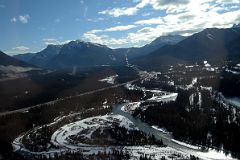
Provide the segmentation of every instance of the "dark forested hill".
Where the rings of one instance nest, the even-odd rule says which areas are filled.
[[[1,51],[0,52],[0,65],[7,66],[11,65],[14,66],[28,67],[32,65],[30,65],[22,61],[16,59],[10,56],[9,56]]]

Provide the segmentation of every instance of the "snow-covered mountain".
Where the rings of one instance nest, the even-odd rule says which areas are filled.
[[[139,48],[130,48],[112,49],[104,45],[78,40],[72,41],[63,45],[48,45],[46,48],[39,52],[34,54],[24,54],[13,56],[16,58],[37,66],[45,68],[60,68],[76,66],[86,67],[87,66],[106,65],[115,64],[113,65],[125,63],[125,54],[127,54],[130,59],[136,57],[148,54],[157,49],[167,44],[175,44],[184,39],[185,37],[177,35],[170,35],[168,36],[163,36],[156,39],[151,43]]]
[[[103,65],[116,64],[120,63],[124,61],[124,57],[123,54],[116,54],[116,52],[112,49],[107,47],[107,46],[89,42],[79,41],[81,40],[75,40],[77,41],[72,41],[68,43],[63,45],[58,55],[54,56],[49,63],[46,64],[45,67],[52,68],[63,68],[77,66],[85,67],[89,67],[99,65]]]
[[[235,24],[231,27],[234,28],[240,28],[240,24]]]
[[[43,67],[47,64],[51,62],[48,62],[55,56],[59,53],[62,47],[62,45],[48,45],[46,48],[39,52],[35,53],[31,53],[21,54],[13,56],[15,58],[26,62],[30,64],[37,65],[35,66]]]
[[[157,38],[150,43],[145,45],[145,46],[137,48],[136,47],[130,48],[125,48],[117,49],[117,51],[121,53],[125,53],[127,54],[129,59],[132,59],[137,57],[146,55],[164,46],[165,45],[171,45],[176,44],[181,41],[185,39],[186,37],[178,35],[168,35],[166,36],[161,36]]]
[[[158,66],[161,64],[178,63],[190,61],[193,62],[206,60],[211,61],[218,63],[223,63],[224,61],[231,60],[235,61],[240,60],[240,28],[232,28],[224,29],[212,28],[208,28],[200,32],[188,37],[180,42],[174,45],[166,45],[143,57],[140,57],[133,60],[132,63],[135,63],[139,65],[151,67],[154,66]]]
[[[168,44],[172,44],[172,45],[177,43],[183,40],[184,38],[185,40],[185,37],[178,35],[169,35],[165,36],[161,36],[152,41],[150,44],[146,45],[147,46],[156,46],[163,45],[161,46]]]

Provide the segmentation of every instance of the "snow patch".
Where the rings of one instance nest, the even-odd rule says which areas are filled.
[[[157,130],[165,134],[170,134],[170,132],[169,132],[164,128],[160,128],[157,126],[152,126],[152,128]]]
[[[171,141],[180,145],[193,149],[198,150],[199,148],[200,147],[196,146],[183,142],[173,139]]]
[[[168,94],[157,96],[159,95],[152,95],[154,96],[150,98],[146,101],[159,102],[165,102],[176,101],[176,99],[178,95],[178,93],[168,93]]]
[[[114,75],[107,77],[103,79],[98,80],[101,82],[105,82],[111,84],[115,84],[115,81],[118,76],[117,74],[115,75]]]
[[[209,39],[214,40],[214,36],[212,34],[208,33],[207,36]]]
[[[225,69],[225,71],[233,74],[238,75],[240,74],[240,72],[234,71],[229,69]]]
[[[74,148],[78,147],[82,145],[89,145],[87,144],[81,144],[83,143],[73,144],[69,142],[71,136],[76,135],[81,132],[84,131],[88,131],[90,130],[92,132],[87,132],[87,134],[82,136],[84,136],[90,139],[93,132],[99,128],[101,128],[112,127],[113,123],[125,128],[129,130],[135,130],[137,129],[132,122],[128,119],[120,115],[107,115],[103,116],[99,116],[87,118],[73,123],[68,124],[64,126],[63,126],[53,133],[52,137],[51,138],[51,143],[57,146],[61,147]]]
[[[133,103],[129,103],[127,104],[122,106],[121,110],[125,112],[131,113],[136,110],[136,109],[140,107],[141,102],[131,102]]]
[[[123,151],[127,151],[130,155],[130,160],[133,160],[140,159],[141,155],[142,156],[152,157],[150,158],[154,160],[159,160],[164,157],[166,160],[179,159],[189,159],[189,156],[191,156],[187,154],[172,148],[168,147],[161,147],[150,145],[152,146],[128,146],[123,148]]]

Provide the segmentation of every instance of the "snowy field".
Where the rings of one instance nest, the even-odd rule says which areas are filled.
[[[178,151],[174,149],[169,147],[165,147],[149,146],[135,146],[131,147],[124,147],[123,151],[128,151],[131,156],[130,160],[139,160],[140,156],[144,156],[151,157],[151,159],[155,160],[159,160],[163,157],[165,157],[166,160],[170,160],[174,159],[176,160],[180,160],[184,159],[189,158],[190,155],[184,153],[180,151]]]
[[[120,109],[125,112],[132,113],[138,108],[140,107],[141,102],[131,102],[133,103],[128,103],[124,105],[122,105],[124,106]]]
[[[119,115],[104,115],[106,116],[101,116],[93,117],[82,120],[72,123],[66,125],[55,131],[51,138],[51,143],[55,145],[56,146],[63,146],[69,148],[75,148],[82,145],[89,145],[87,144],[80,143],[76,144],[72,144],[71,141],[71,137],[74,135],[82,134],[80,135],[85,137],[83,138],[91,139],[92,137],[92,133],[98,129],[101,128],[113,127],[111,126],[116,125],[123,127],[124,127],[129,130],[135,130],[137,129],[133,124],[131,121],[124,117]]]
[[[172,158],[176,159],[189,158],[190,155],[174,149],[169,147],[159,147],[154,145],[134,146],[104,146],[84,144],[82,143],[76,144],[72,144],[70,141],[72,135],[76,135],[79,133],[87,138],[91,139],[92,133],[99,128],[104,128],[111,127],[116,124],[129,130],[138,130],[130,120],[120,115],[114,115],[110,114],[110,115],[99,116],[87,118],[76,122],[65,125],[55,131],[51,138],[51,142],[55,147],[49,149],[48,151],[38,152],[30,151],[23,146],[22,141],[23,136],[28,136],[27,133],[19,136],[13,143],[15,151],[23,151],[33,155],[49,157],[53,157],[57,154],[61,155],[71,150],[72,153],[76,152],[80,152],[84,155],[88,155],[97,154],[100,152],[104,152],[111,153],[115,150],[123,151],[129,153],[132,160],[139,159],[140,157],[145,155],[152,158],[157,160],[164,157],[168,160],[172,159]]]

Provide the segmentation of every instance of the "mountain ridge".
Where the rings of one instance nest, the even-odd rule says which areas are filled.
[[[188,37],[185,37],[177,35],[162,36],[157,38],[150,43],[142,47],[136,48],[126,48],[112,49],[107,46],[79,40],[72,41],[63,45],[59,46],[59,50],[52,54],[52,53],[45,51],[52,47],[49,46],[36,55],[41,55],[39,62],[32,60],[37,58],[32,57],[29,62],[32,64],[38,64],[42,67],[59,69],[60,68],[79,66],[86,67],[100,65],[113,65],[124,64],[126,63],[125,56],[127,55],[130,62],[142,66],[158,65],[158,63],[164,64],[165,63],[173,63],[191,61],[202,61],[206,59],[220,62],[235,58],[240,59],[239,55],[240,48],[238,44],[240,44],[240,27],[233,27],[224,29],[214,28],[207,28]]]
[[[12,57],[8,55],[1,51],[0,52],[0,58],[1,62],[0,60],[0,65],[7,66],[11,65],[14,66],[28,67],[32,67],[34,66],[27,63]]]
[[[188,37],[182,41],[174,45],[166,45],[151,53],[146,56],[138,57],[131,62],[141,66],[146,66],[153,65],[157,66],[161,63],[162,64],[167,63],[171,63],[172,58],[172,63],[176,63],[178,61],[182,62],[191,61],[191,62],[196,61],[210,60],[215,62],[220,63],[227,60],[236,58],[239,59],[239,55],[240,47],[236,44],[240,44],[240,29],[234,28],[223,29],[213,28],[207,28],[200,32],[194,34]]]
[[[49,45],[41,51],[34,54],[27,54],[15,55],[14,57],[18,59],[22,60],[28,63],[36,65],[40,67],[47,68],[60,68],[76,66],[106,65],[115,64],[121,64],[125,63],[125,55],[128,55],[129,59],[133,58],[150,53],[150,52],[167,44],[174,44],[180,41],[186,37],[178,35],[170,35],[168,36],[162,36],[157,38],[150,43],[142,47],[136,48],[126,48],[112,49],[105,45],[90,42],[86,42],[81,40],[74,40],[62,45]]]

